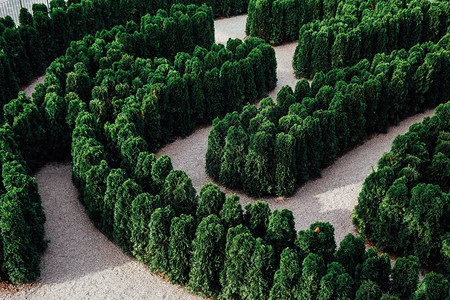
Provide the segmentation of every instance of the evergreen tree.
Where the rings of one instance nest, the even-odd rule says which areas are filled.
[[[251,262],[251,258],[254,251],[255,243],[255,238],[249,233],[241,233],[235,236],[231,236],[232,240],[229,240],[229,234],[227,234],[227,243],[226,256],[224,264],[224,269],[221,284],[223,288],[220,297],[224,299],[241,298],[243,285],[245,284],[245,278]]]
[[[134,170],[134,177],[136,181],[141,187],[144,192],[154,193],[156,189],[152,176],[152,168],[156,161],[154,153],[140,152],[138,157],[135,169]]]
[[[272,192],[274,188],[274,174],[275,166],[273,156],[274,136],[270,133],[264,131],[260,131],[250,137],[249,151],[246,157],[245,172],[245,179],[243,183],[244,191],[250,196],[259,197]]]
[[[333,257],[336,247],[334,236],[334,227],[329,223],[316,222],[311,224],[309,230],[299,231],[295,243],[299,249],[307,254],[312,253],[316,254],[322,257],[327,262],[331,261]]]
[[[206,114],[209,118],[209,122],[213,120],[217,117],[221,116],[224,111],[223,99],[223,95],[221,91],[220,75],[220,71],[214,67],[214,68],[205,72],[203,83],[203,87],[205,98]]]
[[[211,131],[208,137],[208,146],[206,154],[206,170],[208,174],[215,179],[219,179],[220,170],[222,162],[224,150],[226,136],[230,127],[238,124],[238,116],[237,111],[231,114],[227,114],[221,121],[217,117],[213,122],[213,126]]]
[[[280,265],[274,276],[273,284],[270,293],[269,299],[273,300],[278,299],[292,299],[300,297],[300,278],[302,275],[302,270],[297,253],[293,250],[289,248],[285,248],[281,254],[280,261]]]
[[[179,284],[187,284],[189,279],[190,264],[190,260],[192,248],[192,242],[194,238],[196,226],[195,220],[192,216],[183,214],[179,217],[174,217],[172,220],[170,230],[169,257],[170,270],[168,274],[171,282]]]
[[[359,195],[358,200],[358,204],[355,208],[352,215],[352,221],[362,235],[367,237],[372,235],[378,222],[378,207],[390,186],[394,180],[394,174],[391,168],[386,167],[372,173],[365,179],[362,190]]]
[[[226,228],[234,227],[238,225],[243,223],[243,210],[239,201],[239,195],[233,194],[225,199],[225,201],[219,214],[223,223]]]
[[[303,126],[299,124],[294,124],[289,131],[289,135],[293,136],[296,142],[294,151],[295,155],[295,166],[296,168],[295,173],[297,174],[296,179],[297,184],[303,184],[308,180],[309,176],[308,168],[307,163],[307,147],[305,139],[305,130]]]
[[[365,254],[365,261],[361,264],[359,272],[359,279],[364,282],[365,281],[372,281],[379,285],[384,291],[387,291],[389,287],[389,276],[391,272],[391,268],[390,259],[388,254],[383,254],[379,257],[375,248],[370,248]]]
[[[201,220],[211,214],[218,215],[225,201],[226,196],[225,193],[220,190],[219,186],[213,183],[208,183],[203,185],[200,191],[200,195],[197,209],[196,214],[198,220]]]
[[[143,261],[146,254],[146,247],[148,246],[150,238],[149,226],[153,212],[162,205],[159,195],[151,195],[147,193],[141,193],[132,201],[131,206],[131,213],[130,222],[128,223],[131,234],[130,240],[132,244],[132,253],[139,261]]]
[[[220,182],[227,187],[234,189],[241,187],[245,174],[245,158],[247,154],[248,136],[247,134],[241,126],[231,126],[228,130],[223,151],[223,160],[221,164],[219,176]]]
[[[352,234],[347,234],[341,242],[337,250],[334,255],[336,261],[342,265],[345,269],[345,272],[352,275],[354,274],[358,265],[363,262],[363,258],[365,251],[365,245],[364,240],[361,236],[356,237]]]
[[[243,285],[241,289],[241,295],[243,299],[249,299],[260,300],[268,298],[273,277],[274,271],[274,260],[273,247],[270,245],[266,245],[261,238],[257,238],[255,244],[254,251],[251,257],[245,277]]]
[[[325,72],[329,70],[330,66],[330,62],[329,39],[329,34],[328,30],[321,30],[312,34],[312,39],[313,43],[311,66],[312,64],[312,73],[314,74],[320,71]]]
[[[278,196],[288,197],[292,195],[295,191],[296,176],[295,159],[295,150],[296,142],[295,138],[288,134],[279,133],[276,138],[275,146],[276,170],[275,177],[276,187],[276,192]]]
[[[253,204],[249,202],[245,207],[244,221],[247,226],[251,231],[254,236],[259,237],[264,237],[266,234],[268,228],[269,222],[271,215],[271,211],[267,202],[257,201]]]
[[[345,272],[344,268],[339,263],[333,262],[328,266],[327,274],[323,276],[320,282],[320,288],[317,299],[321,300],[336,299],[352,299],[354,294],[353,287],[354,283],[352,278],[349,274]]]
[[[293,66],[295,73],[296,77],[304,77],[309,78],[312,72],[311,62],[312,60],[312,54],[313,50],[311,46],[312,44],[312,40],[313,30],[307,30],[305,25],[300,28],[298,47],[297,45],[294,55],[293,62]]]
[[[307,160],[308,172],[310,178],[319,177],[321,176],[321,167],[324,154],[323,152],[322,131],[321,133],[320,123],[319,119],[312,117],[308,116],[304,121],[305,139]]]
[[[293,248],[294,242],[296,236],[295,223],[292,211],[284,209],[280,212],[279,210],[274,210],[272,215],[270,217],[266,235],[264,240],[269,244],[273,246],[274,250],[275,257],[279,256],[284,248]]]
[[[153,180],[155,184],[155,192],[159,193],[162,190],[167,177],[169,174],[173,169],[173,168],[170,157],[164,154],[153,163],[152,166],[151,175]]]
[[[214,215],[210,215],[202,220],[198,226],[196,232],[192,245],[191,268],[189,275],[189,280],[188,287],[197,292],[203,295],[216,295],[220,288],[219,276],[220,271],[223,267],[223,258],[225,254],[225,230],[218,217]]]
[[[92,166],[85,175],[86,177],[86,184],[83,190],[83,200],[87,208],[87,213],[93,222],[98,225],[102,224],[102,220],[101,218],[103,209],[104,201],[104,196],[106,192],[106,182],[107,177],[110,173],[110,168],[108,164],[105,160],[101,160],[100,164]]]
[[[429,260],[437,255],[439,247],[441,232],[441,221],[444,211],[444,207],[448,206],[448,197],[443,196],[439,186],[430,184],[421,183],[415,186],[411,191],[411,199],[409,205],[410,213],[405,215],[405,221],[407,224],[409,232],[413,235],[413,240],[412,245],[414,249],[414,254],[421,260]]]
[[[135,181],[131,179],[127,179],[117,190],[116,200],[114,208],[114,222],[113,235],[119,245],[124,251],[129,252],[132,250],[130,225],[131,221],[132,210],[131,209],[133,200],[141,193],[140,185],[137,185]]]
[[[307,79],[303,78],[304,79],[298,80],[296,84],[294,93],[295,101],[299,103],[302,102],[303,98],[311,96],[310,95],[310,87],[309,83]]]
[[[149,242],[146,250],[147,254],[145,258],[145,261],[153,272],[160,272],[168,275],[171,269],[169,262],[169,251],[170,229],[172,220],[175,216],[174,211],[170,205],[163,208],[157,208],[151,216],[149,227]]]
[[[325,262],[322,257],[314,253],[310,253],[305,259],[303,263],[302,275],[300,279],[300,299],[316,299],[319,293],[320,286],[320,282],[322,278],[326,272],[326,266]]]
[[[164,202],[172,206],[177,216],[183,213],[192,215],[196,212],[198,203],[196,192],[192,184],[191,180],[185,172],[181,170],[172,170],[166,178],[162,192],[162,196],[164,200]]]
[[[391,293],[397,295],[402,298],[410,298],[411,294],[416,290],[418,284],[419,274],[419,261],[417,257],[411,256],[406,257],[402,257],[397,259],[393,268],[391,276],[392,277],[391,288]]]
[[[2,261],[2,271],[7,274],[9,280],[15,284],[19,284],[36,280],[40,273],[39,268],[39,254],[34,244],[32,243],[29,228],[25,221],[23,213],[20,204],[20,200],[16,188],[2,195],[1,200],[1,216],[0,221],[2,249],[3,254]]]
[[[336,125],[335,112],[328,110],[319,110],[314,113],[314,117],[315,117],[319,120],[322,134],[323,151],[323,155],[322,166],[324,167],[332,164],[337,157],[338,145],[338,139],[336,133]],[[316,96],[319,97],[319,94]]]

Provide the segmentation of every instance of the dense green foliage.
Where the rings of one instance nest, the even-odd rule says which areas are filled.
[[[376,132],[385,132],[391,124],[395,124],[407,116],[429,107],[433,107],[442,102],[448,101],[450,56],[449,37],[448,33],[436,44],[429,42],[414,46],[408,52],[404,50],[394,51],[389,55],[377,53],[371,62],[364,60],[353,66],[333,70],[326,73],[320,72],[315,75],[310,87],[306,80],[299,81],[294,91],[287,86],[282,88],[278,94],[276,104],[270,98],[262,99],[259,108],[245,106],[240,115],[236,112],[230,113],[220,120],[215,120],[209,136],[206,169],[208,174],[230,188],[242,187],[248,195],[258,197],[270,194],[287,197],[295,193],[296,188],[308,179],[320,177],[322,168],[331,164],[337,156],[360,142],[367,136]],[[432,176],[441,187],[448,186],[448,163],[443,152],[437,151],[435,155],[430,157],[432,163],[427,172],[427,176]],[[440,140],[447,140],[446,135],[442,135]],[[439,148],[446,149],[443,143]]]
[[[369,239],[385,250],[391,250],[403,255],[412,254],[419,258],[421,267],[429,267],[438,268],[447,275],[450,269],[448,257],[448,248],[447,241],[450,223],[449,215],[450,205],[448,191],[450,184],[448,170],[450,154],[448,150],[450,125],[450,101],[437,107],[435,114],[432,118],[427,117],[422,123],[413,124],[406,134],[398,136],[394,141],[390,152],[384,154],[378,163],[378,169],[370,174],[365,181],[352,217],[353,222],[364,237]],[[407,277],[396,278],[407,274],[397,275],[394,266],[394,282],[402,282],[411,286],[402,288],[400,284],[395,284],[397,293],[403,296],[414,289],[417,283]],[[413,272],[418,262],[405,262],[396,267],[406,269],[402,273]],[[435,173],[434,169],[442,169],[442,172]]]
[[[310,77],[321,71],[326,72],[330,70],[353,65],[362,59],[371,59],[378,53],[390,53],[394,50],[401,49],[409,49],[416,44],[428,41],[436,42],[447,33],[450,15],[450,4],[446,1],[439,1],[433,2],[416,0],[403,2],[395,1],[375,1],[376,3],[361,1],[339,1],[339,7],[335,17],[308,23],[301,27],[298,36],[299,41],[294,55],[293,64],[296,75],[300,77]],[[374,10],[369,6],[374,3]]]
[[[0,279],[8,279],[15,284],[19,284],[36,280],[40,273],[39,265],[40,261],[39,254],[46,249],[47,243],[44,239],[44,230],[45,216],[41,204],[41,199],[38,193],[38,188],[34,178],[30,174],[28,167],[21,154],[13,130],[9,124],[4,124],[0,129],[0,168],[2,180],[0,186]]]
[[[118,25],[125,25],[127,21],[139,22],[141,17],[149,13],[154,14],[161,10],[170,11],[171,18],[165,22],[158,22],[151,28],[152,36],[144,41],[148,49],[160,49],[164,55],[174,55],[178,52],[174,47],[178,41],[164,36],[167,31],[178,34],[180,41],[188,48],[196,45],[207,46],[198,41],[194,42],[189,37],[192,31],[197,35],[203,35],[205,39],[214,35],[214,29],[205,26],[214,17],[229,16],[247,12],[248,0],[233,1],[223,0],[217,0],[212,3],[206,0],[162,1],[146,1],[131,0],[127,1],[105,0],[83,0],[79,1],[60,2],[52,1],[50,10],[43,4],[33,4],[31,15],[25,7],[20,10],[18,28],[10,17],[1,18],[0,27],[0,46],[3,51],[0,56],[0,107],[17,95],[19,86],[26,83],[34,76],[41,75],[45,68],[50,63],[57,57],[64,54],[67,47],[71,41],[80,39],[87,34],[92,34],[100,30]],[[179,19],[174,13],[180,9],[184,12],[188,11],[193,13],[191,21],[185,18]],[[210,11],[195,12],[194,5],[204,5],[212,6]],[[130,30],[138,29],[131,26]],[[161,47],[167,43],[167,48]]]

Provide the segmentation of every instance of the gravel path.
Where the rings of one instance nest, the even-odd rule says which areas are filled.
[[[51,241],[47,250],[42,257],[42,276],[33,287],[13,295],[0,294],[0,299],[169,299],[199,299],[183,291],[181,287],[172,285],[165,280],[150,273],[147,268],[125,254],[92,225],[78,199],[78,193],[71,180],[71,166],[67,164],[49,164],[40,170],[36,176],[47,220],[45,225],[46,237]],[[407,119],[384,135],[378,135],[340,158],[331,166],[323,171],[323,178],[308,182],[290,199],[265,198],[272,209],[288,208],[293,211],[296,221],[297,229],[305,229],[314,221],[329,221],[336,227],[336,238],[338,242],[348,233],[354,230],[350,220],[351,211],[356,203],[362,183],[383,152],[389,151],[392,140],[399,134],[406,132],[410,124],[422,120],[425,115],[433,115],[431,111]],[[205,156],[210,125],[198,128],[189,138],[178,140],[160,150],[156,155],[169,154],[175,168],[185,170],[192,180],[198,192],[201,186],[212,180],[205,174]],[[268,95],[275,98],[277,92],[283,85],[290,84],[293,88],[296,82],[291,64],[296,42],[275,48],[278,64],[278,87]],[[226,43],[228,38],[244,38],[246,15],[219,20],[215,24],[217,42]],[[25,89],[26,94],[30,95],[36,82],[42,82],[44,77],[39,77]],[[242,205],[254,200],[249,198],[242,193],[238,193],[241,198]],[[230,190],[224,188],[227,194],[232,194]]]
[[[4,298],[11,299],[43,299],[47,300],[76,299],[198,299],[185,291],[179,286],[172,285],[160,277],[154,275],[143,265],[137,263],[135,259],[126,255],[93,226],[86,214],[85,209],[78,199],[78,193],[71,180],[72,173],[71,164],[48,164],[36,174],[37,181],[47,219],[45,226],[46,238],[51,241],[41,260],[42,274],[36,286],[30,289]]]

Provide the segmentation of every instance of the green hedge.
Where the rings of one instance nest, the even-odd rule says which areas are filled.
[[[141,20],[141,17],[149,13],[153,15],[161,9],[172,13],[180,9],[192,11],[196,5],[200,6],[204,4],[212,6],[212,11],[203,11],[208,14],[198,14],[191,20],[194,24],[193,29],[197,35],[213,35],[213,29],[204,30],[203,25],[209,23],[209,18],[246,13],[248,0],[234,1],[214,1],[196,0],[174,1],[149,0],[139,1],[135,0],[127,1],[105,0],[77,0],[65,2],[56,0],[52,0],[48,9],[44,4],[33,4],[32,15],[25,7],[20,10],[18,28],[11,17],[0,18],[0,46],[2,50],[0,54],[0,107],[16,96],[20,86],[29,82],[33,76],[41,76],[45,69],[56,57],[63,55],[70,42],[81,38],[88,34],[92,34],[105,28],[110,28],[116,25],[124,25],[128,21],[132,20],[137,23]],[[167,20],[165,25],[156,23],[160,27],[165,26],[169,27],[181,37],[179,41],[162,39],[159,35],[163,33],[154,26],[149,30],[155,30],[153,39],[146,41],[145,47],[152,49],[161,49],[166,56],[169,52],[173,57],[177,52],[175,42],[191,43],[185,47],[198,45],[188,41],[182,40],[183,35],[189,37],[190,25],[185,23],[186,19],[176,20],[175,15],[173,20]],[[173,49],[165,49],[157,44],[161,41]]]
[[[325,74],[321,72],[317,73],[310,86],[305,79],[298,82],[294,91],[289,87],[283,87],[278,94],[276,104],[270,98],[262,99],[259,109],[253,106],[245,106],[240,115],[234,112],[214,121],[208,140],[208,147],[206,155],[206,170],[210,176],[231,188],[243,188],[248,195],[258,197],[270,194],[288,197],[293,194],[298,186],[302,184],[310,178],[320,177],[321,169],[331,164],[339,154],[349,149],[374,132],[385,132],[391,124],[395,124],[409,115],[448,100],[450,55],[447,35],[436,44],[428,42],[413,47],[407,52],[403,50],[393,52],[389,55],[377,54],[371,62],[364,60],[352,67],[332,70]]]
[[[0,280],[9,280],[15,284],[19,284],[36,280],[40,273],[40,254],[46,249],[47,243],[44,239],[44,230],[45,216],[41,204],[41,199],[38,193],[38,188],[35,180],[30,174],[28,167],[21,155],[12,127],[5,123],[0,129],[0,158],[2,179],[0,187]]]
[[[412,254],[418,257],[422,267],[438,268],[446,274],[450,274],[450,253],[448,248],[450,224],[449,214],[450,208],[450,200],[448,192],[450,185],[450,117],[450,101],[437,107],[435,115],[431,118],[427,118],[421,123],[413,124],[407,133],[396,137],[392,145],[391,151],[383,155],[378,162],[378,168],[366,178],[352,217],[353,222],[363,236],[369,239],[382,249],[388,251],[393,251],[402,255]]]
[[[362,15],[363,17],[359,19],[351,15],[347,15],[309,23],[302,26],[299,32],[299,39],[293,61],[293,66],[297,77],[311,77],[320,71],[325,72],[334,69],[351,66],[365,58],[371,60],[378,53],[390,53],[394,50],[401,49],[407,50],[418,43],[429,41],[436,42],[447,33],[450,14],[450,3],[444,2],[413,1],[404,8],[398,8],[394,2],[384,2],[376,4],[376,10],[365,10]]]
[[[5,122],[1,129],[1,162],[2,170],[0,226],[1,231],[0,248],[0,276],[2,280],[9,280],[15,284],[33,281],[39,276],[39,255],[46,247],[43,224],[45,220],[35,180],[29,174],[47,160],[59,159],[68,154],[63,151],[70,147],[70,132],[75,129],[77,113],[85,110],[90,99],[93,82],[90,76],[100,65],[99,61],[105,54],[104,66],[112,62],[107,60],[105,41],[88,36],[82,42],[74,42],[68,49],[68,55],[58,59],[49,67],[45,82],[37,87],[32,100],[21,91],[17,97],[4,105],[2,117]],[[161,10],[158,16],[143,18],[142,33],[134,22],[127,23],[127,27],[116,27],[111,31],[102,31],[98,36],[104,35],[108,39],[121,38],[121,43],[117,43],[117,47],[127,47],[136,52],[138,42],[146,43],[150,36],[147,32],[151,26],[159,28],[150,32],[159,40],[170,35],[163,21],[168,20],[172,22],[173,40],[183,37],[192,39],[190,44],[178,44],[173,48],[176,52],[180,50],[193,51],[193,44],[210,45],[214,42],[213,22],[211,9],[205,6],[201,7],[176,5],[172,10],[171,16]],[[98,218],[103,211],[97,192],[98,183],[110,173],[106,162],[86,172],[91,180],[85,187],[85,196],[91,204],[88,213],[93,219]],[[162,51],[167,51],[167,47],[157,48],[153,53],[142,44],[139,51],[145,51],[145,55],[163,55]],[[23,22],[31,22],[32,16],[22,13],[21,18]],[[99,148],[94,146],[90,154],[96,156]],[[110,56],[121,54],[111,47]],[[83,122],[95,121],[86,116]],[[189,31],[179,33],[180,26]],[[106,186],[99,190],[106,193]],[[70,65],[72,72],[67,71]],[[51,151],[51,158],[47,153]]]

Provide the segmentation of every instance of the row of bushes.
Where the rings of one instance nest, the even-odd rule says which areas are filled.
[[[296,232],[292,211],[286,210],[272,212],[266,202],[247,203],[244,213],[237,195],[226,196],[217,185],[210,183],[203,186],[198,196],[190,179],[184,171],[173,170],[170,158],[164,155],[157,159],[147,152],[140,152],[133,173],[121,168],[110,168],[108,161],[108,147],[99,143],[101,133],[94,115],[84,110],[78,115],[73,133],[72,152],[74,167],[74,175],[81,189],[82,198],[89,211],[96,211],[95,223],[110,237],[114,238],[124,251],[131,253],[140,261],[148,265],[153,272],[164,274],[174,283],[185,285],[192,291],[201,295],[224,299],[274,299],[307,298],[330,299],[340,298],[355,299],[397,299],[409,297],[417,289],[414,295],[418,300],[433,297],[446,300],[450,283],[441,275],[428,274],[418,289],[419,262],[417,258],[413,256],[398,259],[392,271],[388,254],[379,255],[373,247],[366,252],[363,238],[346,235],[337,251],[332,224],[319,222],[312,224],[309,230]]]
[[[347,1],[299,0],[250,0],[248,7],[248,16],[246,24],[246,35],[255,36],[263,39],[271,44],[278,45],[286,41],[292,41],[298,39],[299,30],[302,25],[312,21],[319,20],[326,18],[335,17],[338,4],[341,6]],[[357,5],[352,3],[347,5]],[[367,3],[366,7],[369,7]]]
[[[7,123],[0,127],[0,168],[2,180],[0,184],[0,280],[8,280],[17,284],[36,280],[40,273],[40,255],[46,248],[47,243],[44,239],[44,230],[45,216],[42,207],[37,185],[19,151],[13,130]]]
[[[164,155],[157,159],[147,152],[141,152],[133,172],[118,168],[110,168],[107,160],[109,150],[98,141],[100,131],[95,117],[90,113],[84,111],[79,113],[73,134],[72,151],[74,167],[74,176],[82,189],[83,200],[89,211],[96,211],[95,223],[110,237],[114,238],[124,251],[131,253],[140,261],[148,265],[153,272],[165,274],[171,282],[187,286],[190,290],[203,296],[224,299],[276,299],[307,298],[332,299],[343,297],[350,299],[385,299],[398,299],[411,296],[418,283],[419,266],[417,257],[412,256],[398,259],[392,271],[388,255],[379,256],[374,247],[365,253],[364,239],[348,234],[337,251],[334,236],[334,228],[328,223],[315,223],[307,230],[296,232],[292,212],[287,210],[271,212],[267,203],[261,202],[246,205],[244,213],[236,194],[227,198],[217,185],[210,183],[203,186],[198,196],[190,179],[184,171],[173,170],[170,158]],[[429,297],[445,299],[448,293],[449,283],[444,277],[434,274],[427,275],[415,294],[418,299]]]
[[[423,265],[427,267],[437,267],[446,274],[450,274],[450,198],[448,193],[450,185],[450,101],[437,107],[435,115],[431,118],[427,117],[422,123],[413,124],[407,133],[396,137],[392,145],[391,151],[383,155],[379,161],[377,171],[372,172],[365,181],[352,217],[353,222],[363,236],[369,239],[382,249],[404,255],[413,254],[418,257]]]
[[[329,223],[314,223],[309,230],[296,232],[292,212],[287,210],[271,212],[267,203],[248,204],[244,215],[237,196],[228,197],[214,184],[204,185],[198,197],[189,177],[182,171],[172,169],[170,159],[166,155],[156,160],[154,155],[144,151],[137,152],[137,160],[131,159],[136,150],[145,149],[140,142],[133,143],[141,137],[126,127],[139,127],[139,120],[131,111],[139,101],[131,99],[116,104],[120,108],[108,110],[104,120],[115,119],[124,131],[117,142],[131,150],[131,155],[113,156],[115,143],[105,143],[108,125],[102,130],[103,120],[96,115],[92,105],[87,106],[76,93],[85,89],[70,88],[71,71],[84,80],[90,78],[87,68],[75,63],[72,70],[60,60],[60,72],[67,72],[65,89],[54,80],[59,77],[56,66],[50,67],[47,82],[38,88],[47,92],[43,100],[39,98],[40,92],[36,91],[32,102],[22,94],[16,101],[16,105],[4,108],[10,112],[9,120],[14,113],[8,108],[27,102],[39,107],[33,110],[42,115],[47,134],[65,124],[72,134],[72,152],[74,181],[91,218],[107,235],[114,238],[124,250],[132,253],[156,272],[163,272],[175,283],[185,284],[195,292],[216,297],[257,299],[266,298],[277,299],[284,296],[305,297],[319,296],[325,299],[342,296],[360,299],[369,293],[378,299],[385,292],[400,296],[408,295],[416,288],[418,280],[418,265],[414,257],[400,259],[394,267],[390,281],[391,268],[387,255],[379,256],[373,248],[366,253],[363,239],[349,235],[345,238],[339,250],[335,251],[334,230]],[[130,70],[138,66],[156,64],[161,60],[129,60],[123,52],[120,59],[111,64],[113,71]],[[445,295],[448,282],[441,276],[433,274],[425,278],[428,283],[443,287],[443,292],[428,284],[416,293]],[[107,50],[116,50],[121,46],[113,45]],[[181,63],[174,63],[177,68],[183,69]],[[170,67],[165,60],[160,66]],[[113,168],[114,164],[124,168]],[[80,57],[80,52],[72,51]],[[59,94],[64,90],[64,98]],[[235,42],[230,41],[228,48]],[[150,67],[148,71],[156,71]]]
[[[31,100],[22,93],[4,106],[4,119],[9,125],[23,154],[34,170],[46,160],[63,158],[70,145],[70,138],[75,128],[77,116],[88,108],[96,115],[88,121],[97,125],[97,130],[102,136],[101,140],[110,147],[107,156],[112,165],[124,166],[126,172],[134,172],[134,164],[141,163],[136,171],[141,173],[141,184],[148,187],[149,191],[154,191],[158,187],[147,180],[145,165],[151,157],[139,155],[142,149],[154,151],[157,146],[170,140],[177,134],[189,135],[196,123],[210,121],[210,115],[218,116],[229,110],[239,109],[243,101],[254,101],[276,85],[276,66],[274,52],[271,47],[254,38],[246,41],[230,40],[226,49],[223,45],[210,46],[214,39],[213,21],[210,17],[202,23],[203,28],[187,30],[185,22],[182,35],[179,28],[166,26],[167,20],[188,20],[203,10],[211,10],[204,6],[200,7],[176,5],[172,7],[170,14],[161,10],[154,16],[143,16],[140,29],[132,20],[125,25],[98,32],[95,37],[89,36],[78,42],[72,42],[65,55],[54,61],[48,69],[44,84],[38,84]],[[82,168],[93,158],[102,157],[101,145],[89,140],[87,148],[85,138],[90,136],[87,132],[80,132],[83,142],[77,143],[75,138],[72,147],[76,153],[82,153],[80,160],[74,159],[74,181],[89,201],[84,201],[89,215],[98,226],[102,215],[95,204],[100,202],[88,190],[93,186],[83,181],[81,177],[87,174],[99,182],[107,177],[106,169],[99,168],[95,174]],[[169,46],[177,53],[174,64],[165,58],[145,59],[132,57],[129,53],[146,55],[152,57],[165,54],[171,55],[163,45]],[[149,49],[140,43],[158,41],[158,47]],[[10,278],[16,283],[32,280],[36,278],[29,276],[18,279]],[[10,259],[20,266],[20,257],[16,256]],[[39,259],[35,265],[27,264],[39,272]],[[204,45],[212,50],[207,50],[194,44]],[[154,29],[162,25],[158,35]],[[239,85],[233,86],[237,76]],[[244,89],[249,90],[247,94],[242,93]],[[169,41],[178,41],[175,45]]]
[[[299,41],[294,55],[293,64],[296,76],[303,77],[309,77],[320,71],[326,72],[331,69],[340,68],[353,65],[364,58],[371,59],[378,53],[389,53],[397,49],[408,49],[418,43],[428,41],[436,42],[447,33],[450,16],[450,5],[448,1],[431,3],[427,1],[414,1],[403,9],[398,9],[394,4],[386,5],[378,3],[375,10],[367,10],[360,21],[355,17],[347,15],[343,18],[334,18],[309,23],[301,27],[299,34]]]
[[[46,247],[43,224],[45,220],[35,179],[28,174],[47,160],[60,158],[64,155],[58,151],[50,152],[58,147],[58,143],[70,143],[61,132],[66,128],[66,121],[73,129],[79,108],[86,104],[74,93],[69,93],[65,100],[61,95],[66,88],[78,92],[86,102],[92,93],[89,72],[96,74],[99,64],[99,59],[104,58],[104,62],[115,55],[124,55],[116,48],[110,46],[110,56],[106,55],[105,40],[89,36],[81,42],[73,42],[72,47],[82,47],[76,51],[70,47],[67,55],[57,60],[51,65],[44,85],[39,85],[32,100],[23,93],[3,106],[2,118],[5,123],[1,128],[0,138],[2,182],[0,186],[1,197],[0,206],[0,279],[10,281],[17,284],[36,280],[40,273],[39,255]],[[99,36],[103,35],[112,40],[119,36],[123,39],[117,46],[122,49],[131,36],[144,42],[152,33],[161,40],[171,36],[163,23],[168,20],[177,25],[176,32],[171,32],[174,38],[180,38],[180,19],[187,20],[183,25],[187,33],[183,32],[185,39],[191,39],[192,44],[200,44],[210,46],[214,40],[214,27],[211,10],[207,7],[187,6],[177,5],[173,10],[170,18],[167,12],[161,11],[154,17],[147,16],[143,18],[143,33],[138,32],[139,28],[134,22],[128,22],[127,27],[119,26],[110,31],[102,31]],[[178,50],[193,51],[193,45],[177,43]],[[192,21],[199,15],[209,16],[197,22]],[[154,54],[147,50],[148,55],[162,55],[158,47]],[[89,70],[81,63],[74,66],[76,60],[87,63]],[[70,67],[75,71],[71,74],[63,73]],[[70,145],[61,144],[67,149]],[[63,78],[60,86],[59,78]],[[65,113],[68,108],[69,114]]]
[[[259,109],[253,106],[246,106],[240,115],[236,112],[229,114],[221,120],[215,120],[208,139],[208,147],[206,155],[206,169],[209,175],[232,188],[243,188],[248,195],[259,197],[268,194],[291,196],[295,191],[296,187],[311,178],[320,177],[321,168],[331,164],[338,155],[358,143],[368,135],[374,132],[385,132],[391,123],[395,123],[412,113],[416,113],[427,107],[434,107],[441,102],[448,101],[450,56],[449,41],[450,35],[446,35],[438,44],[426,43],[415,46],[408,51],[394,51],[391,55],[377,54],[370,64],[366,59],[351,68],[335,69],[325,74],[321,72],[317,73],[310,86],[306,79],[299,81],[294,92],[287,86],[282,88],[278,94],[276,104],[269,98],[262,100]]]
[[[168,1],[154,0],[137,1],[95,0],[51,0],[49,9],[43,4],[32,4],[33,15],[29,13],[25,7],[21,9],[19,17],[20,26],[16,28],[13,20],[9,16],[0,19],[0,46],[3,51],[0,54],[0,102],[1,106],[17,95],[19,86],[29,82],[32,77],[41,75],[46,67],[58,56],[62,55],[71,41],[80,39],[87,34],[92,34],[100,30],[117,25],[125,25],[126,21],[132,20],[138,24],[142,16],[149,13],[154,14],[160,9],[168,11],[172,9],[172,4],[185,4],[188,11],[193,11],[189,4],[210,5],[210,1],[202,0]],[[145,41],[141,41],[143,50],[147,47],[164,51],[167,50],[158,43],[166,43],[169,48],[169,55],[174,55],[174,41],[161,38],[167,30],[177,33],[184,42],[183,35],[189,37],[190,26],[186,23],[193,22],[193,30],[200,34],[213,36],[214,27],[208,28],[204,25],[209,23],[211,18],[225,15],[227,16],[246,12],[247,1],[216,1],[212,2],[212,10],[204,8],[194,16],[191,15],[191,21],[186,20],[184,16],[180,21],[175,15],[172,19],[165,19],[149,20],[152,26],[145,28],[154,36]],[[196,44],[189,41],[188,47],[194,47]],[[166,52],[160,52],[167,56]]]
[[[448,4],[444,1],[432,3],[424,0],[406,1],[358,1],[288,0],[253,0],[249,2],[246,30],[247,35],[259,37],[273,44],[278,45],[286,41],[291,41],[303,38],[303,32],[298,30],[305,24],[315,22],[324,26],[329,26],[325,20],[335,19],[334,23],[340,21],[354,29],[361,22],[361,31],[366,34],[373,35],[381,41],[381,45],[387,49],[403,49],[407,45],[397,44],[397,38],[407,43],[410,35],[412,39],[419,37],[418,41],[437,40],[436,35],[448,26]],[[372,43],[372,40],[368,39],[362,42],[363,46]],[[392,39],[394,43],[385,42]],[[335,36],[343,31],[338,30]],[[411,12],[413,8],[417,9]]]
[[[87,104],[97,109],[97,116],[101,117],[101,109],[108,109],[121,103],[126,98],[139,92],[141,99],[149,91],[142,88],[152,78],[148,73],[153,73],[160,63],[164,65],[165,59],[160,59],[154,63],[150,60],[142,59],[136,60],[125,52],[125,47],[135,52],[139,52],[132,40],[144,41],[151,38],[157,31],[150,29],[155,26],[154,19],[161,23],[174,19],[173,17],[161,17],[168,14],[161,10],[155,17],[148,15],[142,18],[141,26],[142,30],[138,32],[138,26],[132,21],[128,22],[126,27],[118,26],[109,31],[104,30],[98,33],[95,38],[89,35],[80,41],[71,43],[66,55],[58,58],[48,68],[44,84],[38,84],[33,95],[33,105],[24,99],[23,94],[4,106],[4,118],[14,129],[20,149],[30,168],[34,169],[47,159],[60,159],[68,154],[70,147],[70,135],[69,128],[66,124],[66,110],[70,111],[69,116],[72,130],[80,102]],[[210,47],[214,40],[213,21],[210,17],[208,22],[203,23],[204,31],[199,30],[190,30],[183,38]],[[185,14],[180,11],[184,6],[177,5],[178,10],[172,10],[175,19],[185,19],[190,21],[190,15],[196,15],[211,9],[204,6],[200,7],[190,6],[189,14]],[[158,40],[173,40],[180,37],[179,31],[174,32],[162,27],[161,34],[157,35]],[[193,47],[185,43],[177,43],[174,51],[192,51]],[[149,57],[162,54],[160,48],[149,49],[142,47]],[[160,46],[168,45],[161,41]],[[147,117],[149,125],[152,119]],[[212,34],[204,35],[205,31]],[[161,73],[165,72],[162,66]],[[45,137],[43,128],[46,129]]]

